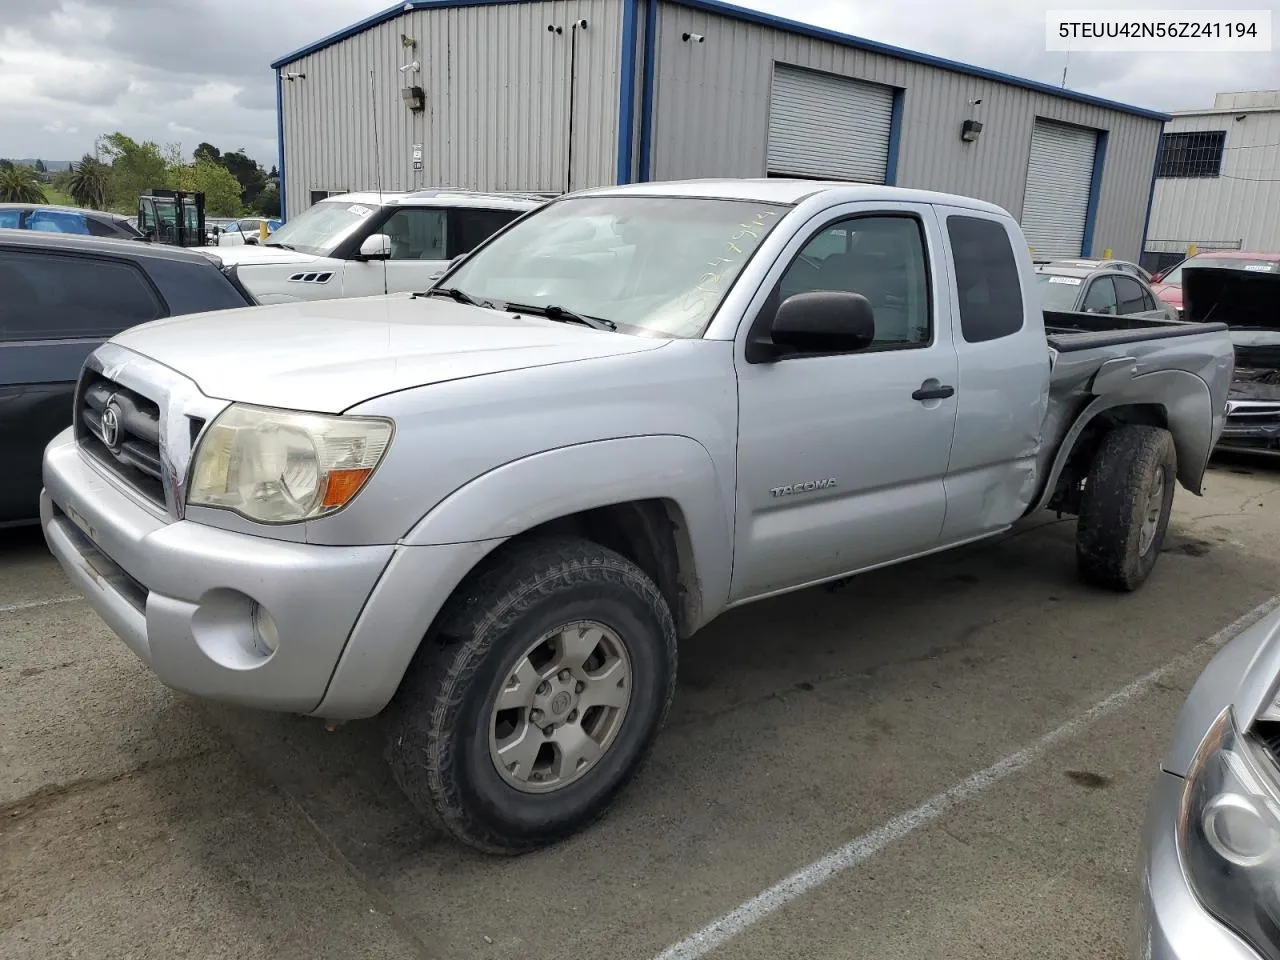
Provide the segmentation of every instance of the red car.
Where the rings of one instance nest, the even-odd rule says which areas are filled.
[[[1224,259],[1252,261],[1262,264],[1280,263],[1280,253],[1255,253],[1239,251],[1215,251],[1197,254],[1180,262],[1167,271],[1155,273],[1151,279],[1152,290],[1158,298],[1176,309],[1181,316],[1183,310],[1182,269],[1191,262],[1202,263],[1207,261]]]

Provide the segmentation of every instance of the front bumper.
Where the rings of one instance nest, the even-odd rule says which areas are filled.
[[[1233,399],[1228,402],[1226,422],[1218,446],[1228,449],[1262,453],[1280,453],[1280,402],[1245,399]]]
[[[343,719],[378,713],[392,696],[428,625],[462,577],[495,544],[491,542],[413,548],[392,545],[334,547],[274,540],[162,516],[96,468],[81,454],[69,428],[52,441],[45,453],[41,519],[47,543],[69,578],[101,617],[166,686],[199,696],[245,706]],[[255,641],[254,604],[274,620],[279,639],[275,652],[265,656]]]
[[[1152,792],[1145,826],[1135,960],[1264,960],[1261,956],[1202,907],[1187,881],[1177,847],[1177,827],[1180,803],[1186,780],[1162,771]]]

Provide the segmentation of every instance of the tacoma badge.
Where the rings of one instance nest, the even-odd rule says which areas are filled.
[[[779,497],[825,489],[836,486],[836,478],[827,479],[791,484],[770,489],[771,496]]]

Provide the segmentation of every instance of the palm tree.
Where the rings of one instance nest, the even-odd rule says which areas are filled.
[[[47,203],[46,197],[35,173],[30,167],[16,166],[10,169],[0,169],[0,202],[33,203]]]
[[[106,200],[110,167],[89,154],[85,154],[75,167],[69,186],[70,193],[78,205],[95,209],[102,209],[106,204]]]

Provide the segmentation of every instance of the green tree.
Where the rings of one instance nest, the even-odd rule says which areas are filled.
[[[37,158],[34,165],[35,171],[39,174],[48,174],[48,168],[42,159]]]
[[[75,165],[66,188],[78,205],[95,209],[101,209],[106,206],[111,177],[112,169],[91,155],[85,154],[79,163]]]
[[[0,168],[0,202],[25,203],[46,203],[47,199],[34,169],[30,167],[11,165],[7,168]]]
[[[213,145],[206,142],[201,142],[194,151],[193,156],[194,160],[207,160],[216,163],[221,162],[221,151]]]
[[[220,162],[239,182],[243,189],[243,200],[250,205],[255,201],[266,185],[266,175],[261,166],[241,149],[237,151],[229,151],[222,154]]]
[[[251,206],[259,214],[265,217],[277,218],[281,215],[279,193],[276,185],[269,183],[258,196]]]
[[[110,207],[121,212],[132,212],[136,210],[138,197],[157,187],[165,187],[168,165],[159,145],[151,141],[137,142],[120,131],[100,137],[97,154],[105,158],[111,169],[106,200]]]
[[[14,169],[14,164],[10,159],[4,158],[0,158],[0,170],[10,170]]]
[[[220,165],[204,158],[189,164],[171,164],[168,172],[167,185],[174,189],[205,193],[205,215],[218,216],[239,216],[243,211],[241,184],[230,172]]]

